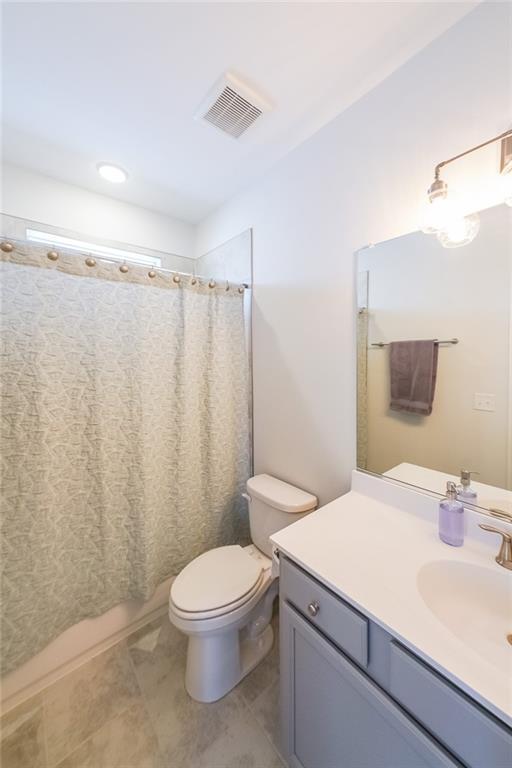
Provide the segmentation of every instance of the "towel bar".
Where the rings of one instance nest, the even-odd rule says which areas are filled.
[[[434,339],[434,341],[440,345],[454,345],[459,343],[459,338],[453,338],[448,340],[442,340]],[[389,346],[389,342],[378,342],[373,344],[372,342],[371,347],[381,348]]]

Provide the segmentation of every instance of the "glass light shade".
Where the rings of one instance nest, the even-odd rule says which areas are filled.
[[[460,218],[461,217],[454,202],[446,197],[437,197],[431,202],[427,202],[423,210],[421,229],[425,234],[434,234],[446,228],[450,222]]]
[[[122,183],[126,181],[128,174],[121,168],[117,166],[111,164],[105,163],[99,163],[97,166],[98,173],[106,180],[112,183]]]
[[[454,248],[466,245],[473,241],[478,233],[480,225],[480,219],[477,213],[468,216],[452,219],[442,230],[437,233],[437,238],[444,248]]]

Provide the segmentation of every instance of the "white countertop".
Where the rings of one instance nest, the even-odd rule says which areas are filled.
[[[361,473],[355,473],[358,487],[367,482],[372,486],[372,496],[354,490],[273,535],[271,540],[278,548],[334,592],[355,606],[506,723],[512,726],[512,649],[502,637],[496,638],[496,653],[489,661],[443,624],[424,602],[418,589],[417,576],[422,566],[433,561],[449,560],[470,563],[499,572],[498,578],[510,577],[510,629],[512,633],[512,573],[494,562],[499,543],[497,535],[480,532],[476,524],[480,521],[503,527],[501,523],[466,510],[466,521],[471,533],[460,548],[450,547],[439,540],[437,526],[437,501],[407,489],[394,490],[389,482],[374,478],[361,479]],[[396,492],[405,498],[410,494],[410,507],[415,507],[414,498],[418,499],[418,509],[414,512],[388,502]],[[383,501],[374,497],[378,483],[384,483]],[[482,622],[483,617],[475,614],[474,623]],[[471,620],[466,630],[471,634]]]

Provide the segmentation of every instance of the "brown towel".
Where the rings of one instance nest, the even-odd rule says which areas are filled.
[[[436,383],[438,354],[438,343],[433,340],[417,340],[411,341],[391,342],[390,347],[390,409],[425,415],[431,415]]]

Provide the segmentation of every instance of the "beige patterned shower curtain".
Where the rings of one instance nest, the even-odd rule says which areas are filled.
[[[86,617],[96,616],[127,598],[149,598],[156,585],[208,548],[244,539],[247,525],[239,497],[249,473],[248,406],[248,376],[243,313],[243,296],[237,286],[211,286],[182,277],[179,284],[170,276],[131,266],[126,274],[117,266],[62,254],[52,262],[41,248],[22,246],[1,257],[2,546],[2,673],[16,668],[65,629]]]

